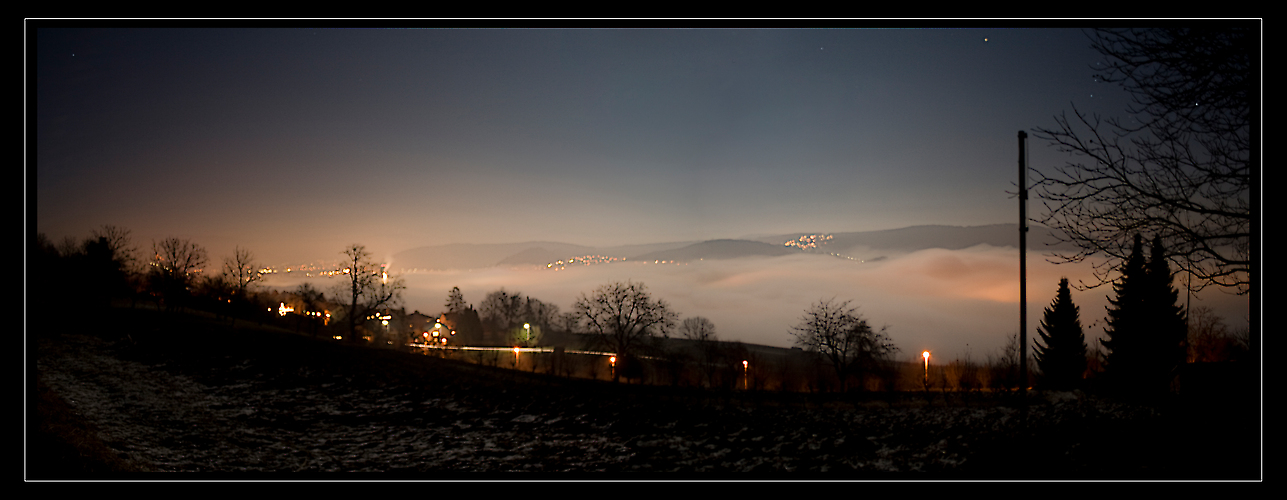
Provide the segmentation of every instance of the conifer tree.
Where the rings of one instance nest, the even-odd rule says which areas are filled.
[[[1177,366],[1184,361],[1186,328],[1184,310],[1178,303],[1178,291],[1172,286],[1170,270],[1160,238],[1153,238],[1150,258],[1146,263],[1143,253],[1142,236],[1136,235],[1131,255],[1122,268],[1122,276],[1114,285],[1117,296],[1109,299],[1107,337],[1100,342],[1108,351],[1106,362],[1107,374],[1119,388],[1152,392],[1166,391]]]
[[[1142,237],[1136,234],[1134,240],[1132,252],[1121,268],[1121,276],[1113,285],[1116,297],[1109,297],[1107,325],[1105,329],[1106,338],[1099,340],[1107,352],[1106,361],[1106,374],[1118,388],[1138,388],[1142,381],[1146,356],[1145,352],[1148,348],[1144,333],[1148,328],[1148,319],[1145,310],[1145,296],[1148,285],[1146,263],[1143,254]]]
[[[445,304],[446,312],[451,313],[457,313],[462,311],[468,307],[463,297],[463,295],[459,287],[453,287],[449,292],[447,300]]]
[[[1187,347],[1186,343],[1187,331],[1186,312],[1179,303],[1178,290],[1172,285],[1172,277],[1161,238],[1156,236],[1152,242],[1149,262],[1147,266],[1147,274],[1148,289],[1145,295],[1146,316],[1150,318],[1149,339],[1150,348],[1147,352],[1149,361],[1150,384],[1157,390],[1165,390],[1179,365],[1185,362]]]
[[[1038,328],[1039,338],[1034,350],[1036,361],[1041,372],[1043,385],[1047,388],[1058,390],[1070,390],[1079,386],[1087,364],[1086,355],[1087,348],[1079,316],[1079,307],[1073,304],[1067,278],[1062,278],[1056,296],[1050,307],[1045,309],[1043,319]]]

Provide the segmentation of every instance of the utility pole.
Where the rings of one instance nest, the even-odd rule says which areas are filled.
[[[1027,134],[1023,131],[1018,131],[1019,151],[1019,174],[1018,178],[1019,194],[1019,244],[1020,266],[1020,326],[1019,333],[1020,375],[1020,392],[1026,402],[1027,382],[1027,363],[1026,348],[1027,344],[1026,325],[1026,259],[1027,205],[1028,192],[1027,187],[1026,142]]]

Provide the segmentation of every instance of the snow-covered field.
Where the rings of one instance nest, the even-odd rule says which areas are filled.
[[[598,478],[681,479],[1006,479],[1017,478],[1110,479],[1259,479],[1259,447],[1200,436],[1192,423],[1212,418],[1064,393],[1033,395],[1025,411],[1014,399],[905,396],[862,400],[774,395],[714,395],[683,390],[548,379],[409,354],[340,346],[287,337],[253,344],[201,342],[157,348],[127,340],[68,335],[37,339],[39,377],[97,429],[104,444],[145,471],[232,475],[173,475],[176,479],[238,477],[273,479]]]

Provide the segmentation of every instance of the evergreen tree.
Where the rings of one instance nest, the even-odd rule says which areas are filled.
[[[467,304],[464,300],[463,295],[459,287],[453,287],[449,292],[448,298],[445,304],[446,312],[451,313],[455,313],[460,312],[467,308]]]
[[[1108,352],[1106,362],[1107,374],[1119,388],[1152,392],[1166,391],[1177,366],[1184,361],[1186,327],[1184,310],[1178,303],[1178,291],[1172,286],[1170,270],[1160,238],[1153,238],[1150,258],[1146,263],[1143,253],[1142,237],[1136,235],[1131,255],[1122,268],[1122,277],[1113,285],[1118,297],[1109,299],[1107,338],[1100,341]]]
[[[1079,307],[1073,303],[1067,279],[1063,277],[1060,281],[1056,297],[1049,308],[1045,309],[1043,319],[1038,327],[1039,339],[1034,350],[1036,361],[1041,372],[1043,385],[1049,389],[1064,390],[1074,389],[1079,386],[1087,364],[1086,355],[1087,348],[1079,316]]]
[[[1148,289],[1145,295],[1147,316],[1150,320],[1148,335],[1149,348],[1148,353],[1150,379],[1148,383],[1157,390],[1166,390],[1178,366],[1185,362],[1187,349],[1186,341],[1187,333],[1186,312],[1179,303],[1178,290],[1172,285],[1172,276],[1161,238],[1156,236],[1152,242],[1149,262],[1147,268]]]
[[[1144,305],[1147,288],[1146,263],[1143,255],[1142,238],[1136,234],[1132,252],[1121,268],[1121,276],[1113,285],[1116,297],[1109,297],[1107,325],[1105,329],[1106,338],[1099,340],[1107,352],[1106,361],[1106,374],[1118,388],[1138,388],[1142,380],[1148,346],[1143,334],[1148,328],[1148,320]]]

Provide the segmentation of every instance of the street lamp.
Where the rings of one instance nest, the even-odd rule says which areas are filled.
[[[925,368],[925,375],[924,384],[927,390],[928,388],[928,361],[930,357],[930,352],[927,350],[922,352],[922,357],[924,358]]]
[[[530,323],[524,323],[523,327],[525,331],[525,334],[523,340],[525,345],[530,345],[531,337],[530,330],[531,326]]]
[[[747,379],[749,365],[747,360],[743,360],[742,362],[744,370],[744,390],[749,390]]]

